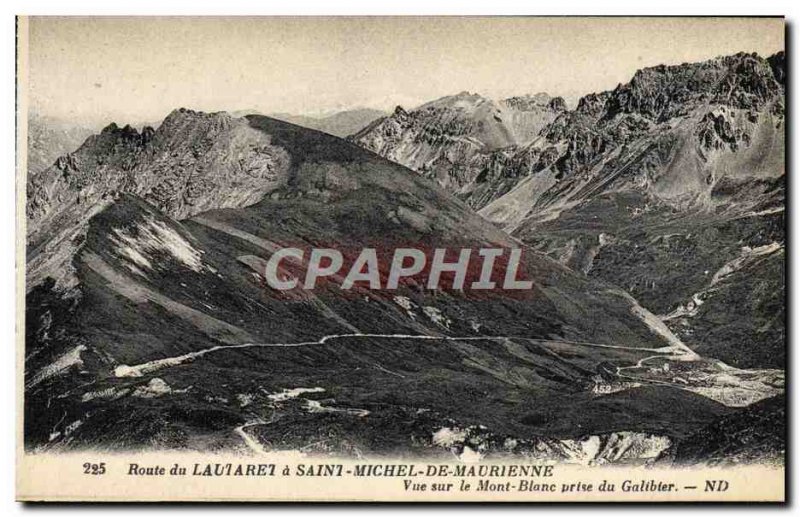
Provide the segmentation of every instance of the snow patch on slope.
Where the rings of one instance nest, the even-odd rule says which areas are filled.
[[[773,243],[755,248],[743,247],[740,256],[733,260],[727,263],[714,274],[711,281],[711,286],[715,285],[729,275],[741,269],[749,259],[760,256],[768,255],[783,249],[782,243],[774,242]]]
[[[107,400],[115,400],[129,393],[130,390],[126,388],[118,389],[112,387],[103,390],[86,392],[82,395],[81,400],[83,402],[88,402],[96,399]]]
[[[31,380],[26,387],[30,388],[51,377],[65,373],[69,369],[74,366],[80,367],[84,364],[80,354],[88,349],[85,345],[78,345],[58,358],[52,363],[42,368]]]
[[[406,311],[406,313],[410,318],[415,319],[415,316],[412,309],[416,306],[408,297],[402,296],[394,296],[393,299],[395,303]]]
[[[144,277],[146,270],[155,270],[159,256],[168,255],[184,266],[199,273],[203,268],[202,257],[203,252],[196,249],[183,237],[176,231],[163,222],[146,217],[145,223],[132,229],[114,228],[110,237],[119,255],[127,260],[129,270]]]
[[[364,417],[370,414],[370,410],[355,408],[340,408],[327,406],[323,406],[320,401],[310,400],[305,400],[306,408],[309,413],[342,413],[358,417]]]
[[[449,329],[450,325],[452,323],[450,319],[443,315],[440,309],[430,306],[424,306],[423,309],[424,312],[433,323],[437,324]]]
[[[443,427],[434,433],[432,437],[432,440],[435,445],[442,447],[449,447],[458,442],[463,442],[466,438],[466,431],[456,428]]]
[[[301,394],[308,393],[320,393],[325,391],[325,389],[320,387],[307,388],[297,387],[299,388],[285,389],[282,391],[268,395],[269,399],[274,402],[282,402],[299,397]]]
[[[133,392],[132,396],[143,398],[155,398],[172,393],[172,388],[163,380],[159,378],[153,378],[146,385],[137,387]]]

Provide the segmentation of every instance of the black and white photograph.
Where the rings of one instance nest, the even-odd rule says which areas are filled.
[[[264,478],[254,500],[437,500],[539,500],[640,500],[783,501],[787,443],[786,24],[783,17],[219,16],[31,16],[17,18],[18,258],[23,314],[18,315],[21,450],[25,500],[93,499],[92,482],[153,478]],[[330,478],[354,486],[374,476],[386,485],[359,494],[292,484]],[[52,459],[76,477],[61,485],[35,466]],[[114,485],[101,485],[99,500],[116,498]],[[198,485],[168,497],[192,500]]]

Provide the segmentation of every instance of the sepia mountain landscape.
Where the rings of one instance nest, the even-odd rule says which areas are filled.
[[[586,464],[646,464],[685,465],[784,461],[786,336],[785,291],[785,57],[783,51],[767,57],[744,52],[703,61],[642,68],[615,89],[587,94],[570,106],[558,92],[526,93],[494,100],[468,91],[389,111],[358,109],[322,117],[206,112],[178,106],[156,126],[136,127],[111,121],[97,134],[40,120],[29,124],[26,219],[25,446],[30,451],[110,450],[297,451],[321,456],[458,458],[463,461],[515,458]],[[414,282],[392,291],[358,287],[346,293],[329,284],[312,291],[274,291],[264,279],[265,262],[281,246],[322,247],[334,243],[353,248],[520,247],[532,291],[515,296],[428,289]]]

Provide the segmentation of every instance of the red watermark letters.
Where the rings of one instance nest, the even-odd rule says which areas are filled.
[[[516,291],[533,289],[533,282],[525,279],[521,268],[522,252],[520,248],[485,247],[477,248],[435,248],[426,250],[410,247],[399,247],[391,250],[365,247],[355,251],[351,249],[344,251],[333,247],[315,248],[284,247],[277,250],[267,261],[264,274],[268,286],[275,290],[284,291],[298,289],[313,290],[323,283],[335,283],[341,290],[349,290],[356,286],[377,290],[393,290],[410,281],[431,290],[507,290]]]

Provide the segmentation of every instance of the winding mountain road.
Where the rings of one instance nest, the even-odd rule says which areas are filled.
[[[398,334],[349,333],[327,335],[315,341],[307,341],[292,343],[246,343],[235,345],[219,345],[194,352],[162,359],[155,360],[131,366],[127,365],[118,365],[113,372],[116,377],[139,377],[152,372],[190,362],[207,354],[222,351],[249,348],[267,348],[271,347],[286,348],[321,345],[333,340],[342,339],[392,339],[442,341],[490,341],[510,339],[522,340],[545,343],[552,343],[591,347],[652,352],[657,352],[665,356],[680,355],[687,353],[683,349],[673,346],[658,348],[633,347],[595,343],[514,336],[441,336]]]

